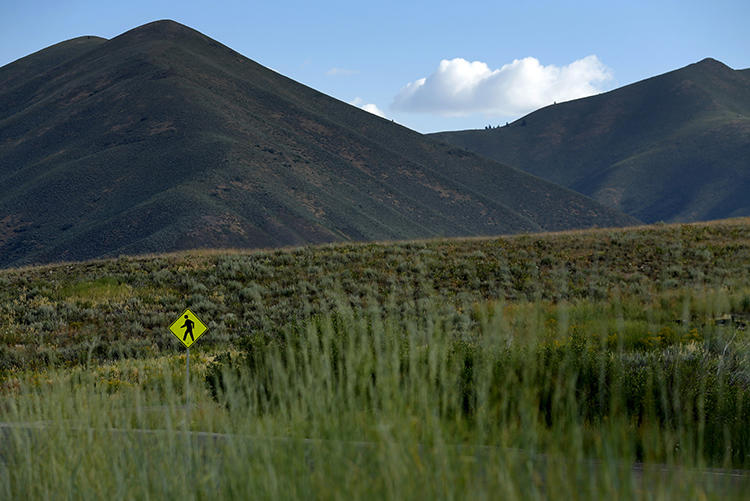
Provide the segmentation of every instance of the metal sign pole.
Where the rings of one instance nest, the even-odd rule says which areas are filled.
[[[205,333],[208,329],[190,309],[186,309],[170,326],[169,329],[183,344],[186,348],[186,367],[185,390],[185,396],[186,410],[189,410],[190,402],[190,370],[189,366],[190,362],[190,347],[201,335]],[[186,415],[186,420],[190,416]]]
[[[189,452],[185,457],[185,471],[192,473],[192,460],[193,444],[190,443],[190,347],[188,346],[187,351],[187,355],[185,358],[185,439],[187,442]]]

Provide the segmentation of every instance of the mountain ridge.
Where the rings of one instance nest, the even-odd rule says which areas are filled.
[[[609,206],[630,214],[646,222],[665,221],[697,221],[750,214],[750,203],[744,195],[750,187],[750,115],[750,71],[734,70],[714,59],[707,58],[694,64],[604,93],[542,108],[500,129],[435,133],[430,136],[524,170],[592,197]]]
[[[38,73],[17,79],[17,85],[0,95],[0,180],[7,189],[0,194],[0,266],[207,247],[270,247],[339,241],[495,234],[595,226],[621,226],[638,222],[574,192],[462,150],[434,142],[413,131],[325,95],[266,68],[214,40],[174,21],[158,21],[130,30],[109,40],[91,42],[90,49],[56,64],[37,64]],[[0,81],[19,68],[12,63],[0,69]],[[50,59],[42,50],[25,63]]]

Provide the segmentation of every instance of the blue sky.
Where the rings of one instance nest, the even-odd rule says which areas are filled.
[[[475,128],[511,121],[540,106],[611,89],[712,57],[736,69],[750,68],[750,0],[593,2],[500,1],[317,1],[193,1],[131,0],[124,2],[78,0],[36,1],[3,0],[0,4],[0,66],[52,44],[80,35],[96,35],[110,38],[148,21],[169,18],[192,27],[258,62],[296,80],[342,100],[382,113],[387,117],[421,132]]]

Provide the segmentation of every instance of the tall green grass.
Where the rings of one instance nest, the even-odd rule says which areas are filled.
[[[748,468],[750,461],[750,391],[748,335],[738,324],[716,322],[718,314],[742,308],[745,292],[682,290],[650,298],[624,297],[614,300],[446,302],[440,294],[414,294],[413,299],[364,297],[356,304],[344,295],[322,311],[304,314],[285,325],[247,337],[241,348],[213,357],[200,353],[191,384],[191,406],[186,408],[183,357],[125,361],[89,370],[54,371],[18,378],[18,386],[6,390],[0,410],[2,422],[25,423],[3,428],[0,458],[0,496],[46,498],[387,498],[596,499],[606,497],[656,499],[744,498],[750,483],[746,474],[707,473],[706,468]]]

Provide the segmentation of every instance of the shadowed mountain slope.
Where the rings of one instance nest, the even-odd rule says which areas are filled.
[[[0,167],[0,266],[204,247],[267,247],[336,241],[493,234],[632,224],[635,220],[571,191],[487,159],[444,144],[315,91],[263,67],[202,34],[172,21],[157,21],[111,39],[79,38],[57,45],[0,68]]]
[[[750,70],[734,70],[713,59],[705,59],[699,63],[602,94],[543,108],[505,127],[493,129],[438,133],[431,137],[456,145],[519,168],[592,197],[601,202],[645,221],[693,221],[750,215]]]
[[[92,36],[83,36],[59,43],[20,59],[3,67],[0,71],[0,88],[4,94],[28,80],[36,78],[41,78],[56,67],[69,61],[108,41],[103,38]]]

